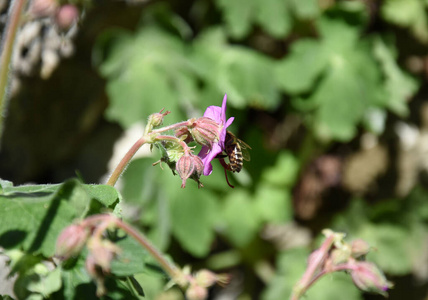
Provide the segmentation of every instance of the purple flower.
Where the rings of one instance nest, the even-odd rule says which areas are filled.
[[[203,174],[206,176],[210,175],[212,171],[212,167],[211,162],[216,156],[225,150],[225,145],[226,129],[233,123],[234,117],[229,118],[226,122],[226,110],[227,94],[225,94],[221,107],[217,106],[210,106],[205,110],[204,116],[213,120],[217,122],[220,126],[220,131],[219,138],[218,142],[213,142],[212,147],[208,146],[203,146],[201,150],[198,155],[201,158],[204,165],[204,170]]]

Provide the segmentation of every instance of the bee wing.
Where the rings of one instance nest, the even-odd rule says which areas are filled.
[[[249,161],[250,161],[251,157],[248,149],[251,149],[251,147],[247,144],[241,140],[239,138],[238,140],[239,144],[241,148],[242,155],[244,160]]]

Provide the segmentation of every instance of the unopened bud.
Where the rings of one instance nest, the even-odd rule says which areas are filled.
[[[73,5],[69,4],[67,4],[60,7],[59,8],[56,13],[55,18],[56,24],[62,29],[67,29],[71,27],[78,20],[79,16],[79,11],[77,7]]]
[[[88,230],[84,227],[78,224],[74,224],[65,228],[60,234],[57,240],[56,247],[56,255],[66,258],[79,254],[86,242],[88,238],[89,234]]]
[[[110,267],[111,262],[121,251],[121,249],[110,241],[106,240],[99,241],[98,239],[93,239],[88,242],[88,248],[94,260],[94,264],[98,265],[104,272],[110,272]]]
[[[343,247],[332,250],[331,255],[331,260],[333,265],[336,265],[347,262],[351,256],[351,250],[349,246],[350,245],[344,245]]]
[[[229,281],[229,275],[225,274],[217,274],[208,270],[200,270],[196,275],[195,277],[196,283],[200,286],[207,288],[217,283],[220,285],[226,285]]]
[[[165,111],[167,112],[162,113],[164,109],[162,109],[159,113],[155,113],[150,115],[148,119],[148,126],[152,126],[150,127],[153,128],[160,126],[163,122],[163,118],[171,112],[169,111]]]
[[[186,154],[179,158],[179,159],[176,164],[176,170],[182,180],[182,186],[180,187],[184,188],[186,184],[186,180],[190,177],[195,176],[197,181],[198,180],[203,170],[203,163],[201,159],[197,156],[192,154]]]
[[[382,272],[377,266],[372,263],[364,261],[360,261],[362,262],[358,262],[352,267],[351,276],[354,283],[357,287],[364,291],[382,294],[382,295],[386,296],[387,295],[386,291],[393,286],[391,282],[387,281],[387,280]]]
[[[187,144],[194,141],[192,136],[187,127],[181,127],[176,130],[174,135],[182,140]]]
[[[202,117],[195,120],[189,129],[190,133],[191,133],[194,140],[201,145],[210,146],[215,142],[219,140],[220,129],[220,124],[210,118],[206,117]]]
[[[354,240],[351,244],[351,255],[355,258],[357,258],[365,255],[370,251],[370,247],[368,243],[365,241],[361,239],[356,239],[358,240]]]
[[[193,284],[187,289],[186,294],[186,299],[191,300],[203,300],[207,298],[208,297],[208,293],[207,289],[196,284]]]

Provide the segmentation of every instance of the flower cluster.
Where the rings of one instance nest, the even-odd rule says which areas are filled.
[[[350,275],[355,285],[360,289],[364,291],[380,294],[386,296],[388,291],[393,285],[388,281],[383,273],[375,264],[365,261],[365,256],[370,250],[370,246],[364,241],[360,239],[356,240],[349,244],[344,241],[345,234],[337,233],[327,229],[323,231],[326,238],[321,247],[313,252],[308,259],[308,265],[305,273],[294,289],[292,299],[299,299],[313,283],[324,275],[334,272],[341,271],[347,271]]]
[[[57,240],[56,249],[56,256],[64,260],[79,255],[85,246],[89,250],[86,256],[85,265],[86,270],[96,283],[97,287],[97,296],[101,296],[105,294],[106,290],[104,283],[105,276],[110,273],[112,260],[120,257],[122,250],[106,237],[109,230],[121,229],[134,238],[146,249],[171,277],[170,287],[176,284],[186,290],[187,299],[192,300],[203,300],[207,298],[208,294],[208,288],[215,284],[226,285],[229,280],[229,276],[225,274],[216,274],[208,270],[202,270],[192,275],[189,267],[180,269],[164,258],[153,245],[134,229],[119,219],[111,215],[105,214],[100,215],[93,215],[77,223],[66,227],[60,234]]]
[[[190,178],[198,182],[198,188],[203,186],[199,180],[202,175],[207,176],[212,173],[212,167],[211,162],[223,152],[225,152],[225,144],[227,128],[232,124],[234,117],[226,119],[227,95],[225,95],[221,107],[217,106],[209,106],[206,110],[203,117],[190,119],[186,121],[157,129],[162,123],[164,118],[169,112],[164,113],[160,112],[149,116],[148,123],[145,133],[147,137],[146,142],[150,143],[156,147],[161,151],[162,155],[161,159],[156,164],[164,162],[172,169],[173,173],[177,172],[181,179],[183,189],[186,185],[186,181]],[[193,154],[193,148],[188,145],[193,142],[203,147],[197,155]],[[174,130],[174,136],[160,134],[169,130]]]

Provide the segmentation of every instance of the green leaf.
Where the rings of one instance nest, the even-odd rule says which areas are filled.
[[[222,224],[224,224],[223,232],[229,239],[232,243],[238,247],[245,247],[255,236],[259,228],[260,222],[260,217],[252,201],[252,197],[246,190],[236,189],[227,196],[224,200],[223,217]]]
[[[293,216],[293,210],[292,206],[291,197],[289,191],[266,184],[261,183],[257,187],[255,197],[255,207],[258,212],[261,219],[266,222],[279,223],[288,222],[292,220]]]
[[[296,157],[290,152],[286,151],[282,151],[279,155],[275,164],[271,167],[265,169],[262,174],[262,178],[265,182],[281,187],[291,187],[294,183],[297,178],[299,170],[299,163]]]
[[[237,38],[242,38],[246,36],[249,32],[251,28],[251,25],[255,10],[257,6],[257,2],[250,0],[217,0],[216,3],[223,11],[225,22],[227,25],[232,37]]]
[[[280,100],[280,95],[276,85],[275,81],[271,80],[271,75],[274,71],[274,65],[272,60],[253,51],[249,51],[243,48],[235,47],[224,53],[223,62],[220,66],[221,67],[218,79],[228,94],[229,102],[236,107],[241,108],[250,105],[254,107],[270,110],[276,108]]]
[[[396,275],[405,275],[412,271],[412,248],[420,246],[419,245],[420,240],[416,241],[412,241],[412,236],[409,231],[409,230],[402,226],[398,226],[387,224],[382,224],[370,225],[368,224],[361,229],[357,234],[361,238],[368,242],[377,251],[372,251],[368,254],[367,259],[375,263],[385,272]]]
[[[116,246],[118,246],[121,250],[120,254],[112,261],[111,266],[111,273],[112,273],[118,276],[128,276],[140,273],[145,271],[145,267],[146,257],[149,255],[145,249],[133,238],[127,235],[114,242]]]
[[[307,263],[307,258],[310,252],[305,248],[295,248],[279,253],[277,257],[277,264],[275,277],[271,280],[262,295],[262,300],[273,300],[290,298],[294,284],[298,282],[304,273]]]
[[[400,69],[397,64],[396,59],[392,50],[387,48],[387,45],[378,37],[374,42],[374,53],[377,59],[381,64],[385,78],[385,85],[387,93],[387,101],[386,105],[394,112],[402,116],[406,116],[408,113],[407,100],[416,92],[418,85],[416,81]]]
[[[292,23],[292,19],[289,10],[287,1],[281,0],[266,0],[257,2],[257,7],[255,11],[255,19],[266,32],[276,38],[282,38],[288,35],[291,29]]]
[[[128,127],[135,123],[145,120],[148,115],[159,111],[165,107],[175,113],[168,116],[169,121],[177,123],[180,119],[180,106],[184,99],[194,103],[197,99],[196,94],[197,83],[190,65],[186,56],[187,50],[182,41],[174,36],[156,28],[151,28],[146,26],[130,37],[129,33],[118,31],[110,32],[110,38],[115,40],[100,67],[101,72],[108,79],[107,90],[110,100],[110,104],[106,112],[107,119],[119,122],[123,127]],[[105,43],[107,32],[97,48],[102,48]],[[162,99],[154,102],[153,99]],[[122,55],[126,52],[126,57]]]
[[[315,18],[320,12],[319,2],[316,0],[290,0],[291,3],[297,17],[301,19],[308,19]]]
[[[312,40],[305,40],[303,39],[292,44],[291,49],[291,53],[284,59],[279,62],[276,69],[276,76],[279,86],[285,91],[292,94],[296,94],[309,91],[315,83],[315,82],[327,65],[328,57],[322,46],[318,41]]]
[[[427,5],[426,1],[422,0],[387,0],[382,4],[381,11],[382,15],[386,20],[401,26],[405,27],[409,27],[415,36],[424,42],[428,42],[428,18],[426,12]]]
[[[203,257],[209,252],[214,236],[213,228],[215,219],[218,214],[218,208],[214,197],[207,191],[198,190],[195,186],[188,184],[185,189],[179,189],[172,191],[174,195],[171,199],[171,207],[172,229],[173,234],[188,251],[194,255],[199,257]]]
[[[45,276],[40,276],[38,280],[36,281],[30,282],[27,287],[30,292],[36,293],[40,293],[43,297],[47,298],[48,296],[54,292],[59,290],[60,289],[62,285],[61,276],[61,268],[56,268]]]
[[[0,229],[0,244],[5,247],[21,245],[28,251],[36,253],[41,253],[47,257],[53,256],[55,249],[55,245],[56,239],[62,229],[71,223],[78,213],[72,204],[81,202],[75,198],[83,196],[80,192],[74,193],[76,189],[80,189],[77,181],[73,180],[60,185],[50,186],[24,186],[13,188],[4,189],[3,194],[0,195],[0,218],[2,222]]]

